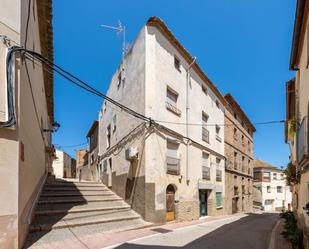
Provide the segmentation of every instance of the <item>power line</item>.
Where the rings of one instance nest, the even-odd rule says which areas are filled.
[[[27,15],[26,30],[24,43],[24,47],[26,50],[27,46],[28,33],[29,23],[30,18],[31,4],[31,0],[29,0],[28,5],[28,11]]]
[[[88,144],[88,142],[86,142],[82,143],[73,145],[57,145],[58,148],[70,148],[77,147]]]

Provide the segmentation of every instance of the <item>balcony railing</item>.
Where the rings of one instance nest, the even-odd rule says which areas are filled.
[[[209,143],[209,133],[208,129],[207,129],[204,127],[202,127],[202,140],[208,143]]]
[[[300,126],[298,130],[297,137],[297,157],[299,163],[304,157],[305,157],[309,155],[308,146],[309,141],[308,126],[308,117],[304,117],[302,121]]]
[[[180,173],[180,159],[178,158],[167,156],[166,155],[166,159],[167,173],[170,174],[175,175],[179,175]]]
[[[203,166],[202,169],[202,179],[206,180],[210,180],[210,168],[207,166]]]

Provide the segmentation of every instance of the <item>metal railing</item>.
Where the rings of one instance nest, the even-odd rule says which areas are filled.
[[[208,143],[209,143],[209,130],[204,127],[202,127],[202,140]]]
[[[166,157],[166,166],[167,172],[168,174],[179,175],[180,173],[180,159],[178,158],[167,156]]]
[[[297,133],[297,159],[299,163],[306,155],[307,157],[309,153],[308,148],[309,139],[308,130],[308,116],[304,117],[301,123]]]

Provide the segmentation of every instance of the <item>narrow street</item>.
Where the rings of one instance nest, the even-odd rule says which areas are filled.
[[[229,249],[267,249],[269,244],[272,229],[278,219],[278,214],[265,213],[263,214],[257,214],[239,215],[229,218],[206,222],[202,224],[194,225],[173,230],[170,230],[162,228],[161,233],[138,239],[120,245],[109,247],[110,248],[119,248],[123,249],[140,248],[177,248],[181,247],[186,248]]]

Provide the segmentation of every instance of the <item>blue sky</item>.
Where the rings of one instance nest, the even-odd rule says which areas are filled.
[[[88,1],[76,0],[54,0],[54,56],[55,62],[103,92],[106,91],[112,75],[120,63],[121,55],[121,38],[113,31],[101,28],[101,24],[117,25],[119,19],[126,27],[128,43],[133,42],[139,31],[150,16],[158,16],[162,18],[180,41],[189,51],[192,55],[196,56],[199,64],[207,75],[223,94],[229,92],[233,95],[253,122],[259,122],[275,120],[281,120],[285,118],[285,82],[295,74],[288,70],[296,1],[268,0],[223,0],[219,1],[207,0],[158,0],[154,1],[138,0],[115,0],[111,1],[93,0]],[[55,76],[55,119],[61,124],[61,128],[54,134],[54,144],[61,145],[63,149],[71,155],[75,155],[74,150],[82,147],[64,147],[86,142],[86,134],[92,123],[98,116],[98,111],[102,103],[101,99],[86,92],[70,84],[60,77]],[[257,130],[254,140],[255,158],[264,160],[279,166],[288,164],[288,147],[284,142],[284,133],[283,124],[256,126]]]

